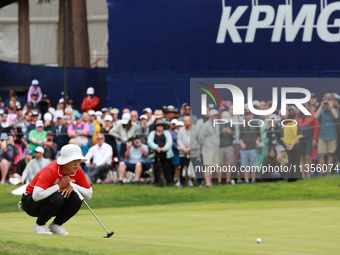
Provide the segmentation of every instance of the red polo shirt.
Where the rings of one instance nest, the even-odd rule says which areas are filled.
[[[35,186],[42,188],[44,190],[59,183],[60,179],[64,176],[63,174],[63,170],[62,165],[58,165],[56,160],[54,161],[38,172],[31,182],[29,184],[26,189],[26,193],[29,194],[33,193],[33,190]],[[89,184],[81,167],[79,167],[76,173],[72,173],[69,175],[71,179],[72,182],[80,186],[88,189],[91,188],[90,184]]]

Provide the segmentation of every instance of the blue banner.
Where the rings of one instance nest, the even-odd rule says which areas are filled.
[[[3,90],[4,87],[21,87],[29,89],[32,79],[38,79],[43,93],[47,95],[51,101],[53,107],[57,107],[56,106],[63,90],[63,68],[55,67],[48,67],[36,65],[28,65],[4,62],[0,60],[0,77],[1,97],[4,99],[8,97],[8,91]],[[106,87],[107,68],[67,68],[67,93],[70,99],[73,99],[75,104],[76,109],[80,109],[83,98],[86,97],[86,89],[89,87],[94,87],[96,92],[94,93],[101,98],[101,102],[100,106],[106,106]]]
[[[132,106],[138,109],[146,106],[145,100],[138,103],[138,97],[143,96],[148,103],[157,107],[163,102],[167,105],[168,101],[176,102],[183,100],[172,92],[177,90],[177,94],[186,94],[183,99],[188,101],[189,85],[189,77],[338,77],[340,73],[340,53],[339,49],[340,35],[340,1],[312,0],[202,0],[198,1],[186,0],[175,1],[161,0],[108,0],[109,14],[109,45],[108,98],[109,102],[116,102],[117,106]],[[164,98],[155,98],[153,91],[160,84],[168,96]],[[133,96],[132,89],[138,91]]]

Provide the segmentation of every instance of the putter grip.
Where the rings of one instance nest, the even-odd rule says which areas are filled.
[[[69,182],[70,185],[74,191],[79,197],[81,201],[85,200],[81,193],[79,192],[72,182]]]

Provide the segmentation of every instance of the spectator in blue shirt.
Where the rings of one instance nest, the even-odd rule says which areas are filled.
[[[328,153],[327,162],[327,170],[330,171],[330,164],[333,164],[334,158],[334,154],[337,148],[337,139],[336,124],[336,120],[339,116],[339,112],[337,108],[333,107],[333,103],[331,99],[327,98],[321,102],[320,106],[315,114],[315,118],[317,118],[319,122],[320,127],[319,128],[318,151],[319,157],[319,163],[324,170],[323,166],[325,163],[325,154]]]

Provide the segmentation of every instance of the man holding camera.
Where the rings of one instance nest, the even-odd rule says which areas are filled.
[[[58,149],[58,145],[57,144],[53,142],[54,136],[53,131],[48,131],[46,137],[46,141],[44,144],[44,149],[45,151],[44,156],[45,158],[50,160],[51,162],[55,160],[56,158],[57,153]]]
[[[336,121],[339,117],[339,113],[338,109],[333,106],[333,102],[327,96],[324,101],[322,101],[318,109],[315,114],[315,118],[317,118],[319,122],[319,134],[318,145],[319,163],[324,170],[323,166],[325,163],[325,159],[324,157],[327,152],[328,156],[327,161],[327,166],[328,166],[327,170],[330,171],[330,164],[333,164],[334,158],[334,154],[337,148],[337,140]]]
[[[123,184],[123,179],[126,173],[126,171],[130,171],[135,173],[135,185],[138,185],[139,180],[142,174],[142,172],[148,170],[150,166],[147,162],[148,160],[148,149],[147,145],[141,143],[140,138],[138,137],[134,137],[130,138],[127,144],[127,149],[125,153],[125,157],[130,159],[125,161],[120,162],[119,167],[119,180],[117,183],[118,185]]]

